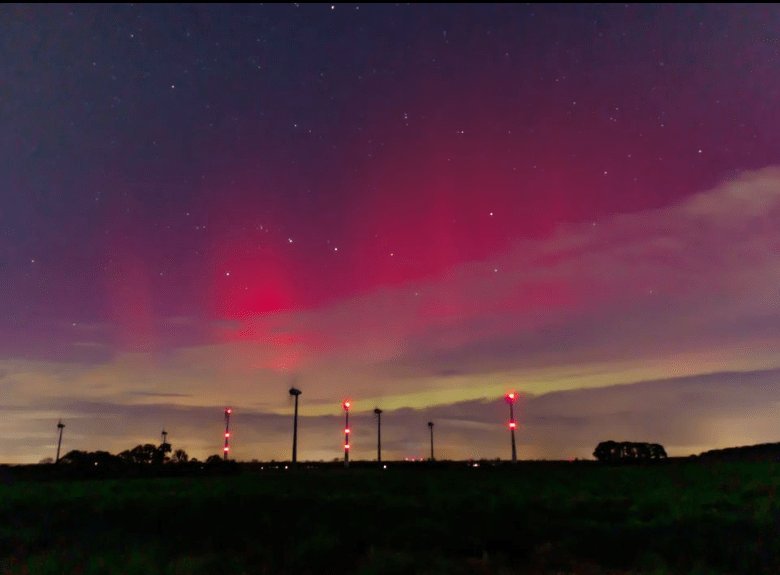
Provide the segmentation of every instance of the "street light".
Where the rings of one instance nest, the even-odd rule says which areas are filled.
[[[344,458],[344,463],[345,467],[349,467],[349,452],[350,446],[349,437],[350,431],[348,419],[349,409],[352,405],[352,402],[349,400],[344,400],[342,406],[345,412],[346,419],[345,420],[345,429]]]
[[[298,397],[302,392],[292,386],[288,393],[295,398],[294,419],[293,441],[292,456],[292,465],[295,466],[297,462],[297,432],[298,410]]]
[[[510,419],[508,425],[511,435],[511,446],[512,462],[516,463],[517,459],[516,452],[515,431],[517,424],[513,415],[513,405],[517,398],[516,392],[510,390],[505,397],[505,401],[509,404],[510,410]]]
[[[381,463],[381,418],[382,410],[377,407],[373,410],[377,417],[377,459],[378,463]]]

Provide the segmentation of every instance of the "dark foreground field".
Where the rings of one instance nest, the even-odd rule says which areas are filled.
[[[278,471],[227,477],[212,477],[59,482],[26,482],[0,488],[0,572],[5,573],[241,574],[276,573],[780,573],[780,514],[774,496],[780,470],[776,464],[671,464],[640,467],[606,467],[565,463],[545,466],[520,465],[515,469],[371,469]]]

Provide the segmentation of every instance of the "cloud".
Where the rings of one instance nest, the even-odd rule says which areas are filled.
[[[87,341],[76,341],[71,343],[74,346],[86,348],[102,349],[106,349],[112,347],[108,344],[103,342]]]
[[[773,374],[780,365],[776,352],[780,339],[780,168],[748,173],[668,207],[561,226],[548,238],[521,241],[489,260],[466,262],[423,280],[339,300],[318,308],[270,313],[240,321],[215,321],[201,330],[190,330],[189,317],[162,319],[160,323],[198,333],[186,343],[149,353],[103,353],[92,337],[69,342],[84,355],[66,361],[0,360],[1,384],[10,404],[24,407],[93,401],[138,411],[134,417],[153,412],[163,396],[188,413],[230,404],[274,425],[258,424],[257,449],[285,453],[290,377],[299,377],[307,422],[339,418],[342,397],[354,398],[356,421],[370,421],[375,405],[417,423],[416,417],[442,417],[442,429],[452,428],[453,437],[472,432],[483,453],[499,453],[490,430],[493,407],[478,407],[483,398],[496,398],[512,387],[530,394],[526,406],[538,406],[540,411],[530,413],[524,454],[584,453],[599,433],[662,437],[682,451],[695,444],[706,447],[766,437],[764,424],[746,423],[751,417],[769,417],[768,403],[775,393],[750,373]],[[409,431],[395,438],[398,453],[420,442],[419,430],[410,423]],[[654,400],[667,407],[688,406],[676,416],[645,409]],[[470,405],[486,414],[483,418],[454,414],[452,405]],[[182,421],[184,436],[201,437],[203,431]],[[729,400],[709,409],[712,389]],[[669,379],[690,387],[669,396]],[[731,386],[748,395],[745,405],[729,390]],[[548,410],[551,397],[567,409]],[[461,454],[454,443],[441,449]],[[326,454],[325,442],[311,453]]]

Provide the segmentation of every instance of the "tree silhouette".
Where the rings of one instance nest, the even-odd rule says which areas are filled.
[[[146,444],[142,445],[138,445],[130,450],[126,450],[118,455],[126,461],[140,465],[145,465],[152,464],[155,460],[158,449],[154,444]]]
[[[650,457],[655,459],[660,458],[667,458],[667,454],[663,446],[659,444],[655,443],[649,445]]]
[[[69,465],[76,468],[87,469],[98,467],[102,469],[119,467],[123,461],[119,456],[113,455],[105,451],[88,452],[77,450],[72,450],[59,459],[61,463]]]
[[[157,465],[161,465],[169,462],[170,458],[168,455],[172,450],[171,444],[165,442],[158,446],[155,451],[153,457],[153,464]]]
[[[667,457],[665,450],[660,444],[653,444],[641,442],[617,442],[609,440],[599,443],[594,451],[593,455],[598,460],[604,462],[627,461],[634,461],[663,458]]]
[[[593,454],[596,459],[600,461],[613,461],[620,458],[619,448],[617,443],[613,441],[606,441],[598,444]]]
[[[46,464],[50,464],[54,463],[54,459],[50,457],[45,457],[39,461],[39,464],[45,465]]]
[[[88,457],[88,453],[78,450],[71,450],[59,459],[63,464],[76,465],[84,465],[87,461]]]
[[[183,464],[189,462],[189,457],[185,450],[181,449],[178,449],[173,452],[171,460],[175,463]]]

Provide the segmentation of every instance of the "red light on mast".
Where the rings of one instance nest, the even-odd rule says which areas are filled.
[[[230,433],[228,432],[226,432],[225,435],[226,438],[229,438],[230,437]]]
[[[345,400],[343,403],[343,407],[346,411],[347,410],[351,407],[351,401],[349,400]]]
[[[348,434],[350,433],[350,429],[349,428],[345,428],[344,432],[346,433],[344,434]]]
[[[510,420],[508,426],[510,427],[508,428],[515,429],[517,426],[516,421],[514,420]]]
[[[508,403],[513,403],[517,398],[517,393],[513,391],[509,391],[505,397],[505,398]]]
[[[223,448],[224,453],[225,452],[228,452],[229,450],[229,446],[228,448],[227,446]]]
[[[346,450],[349,450],[350,448],[350,444],[346,443],[344,446]]]

